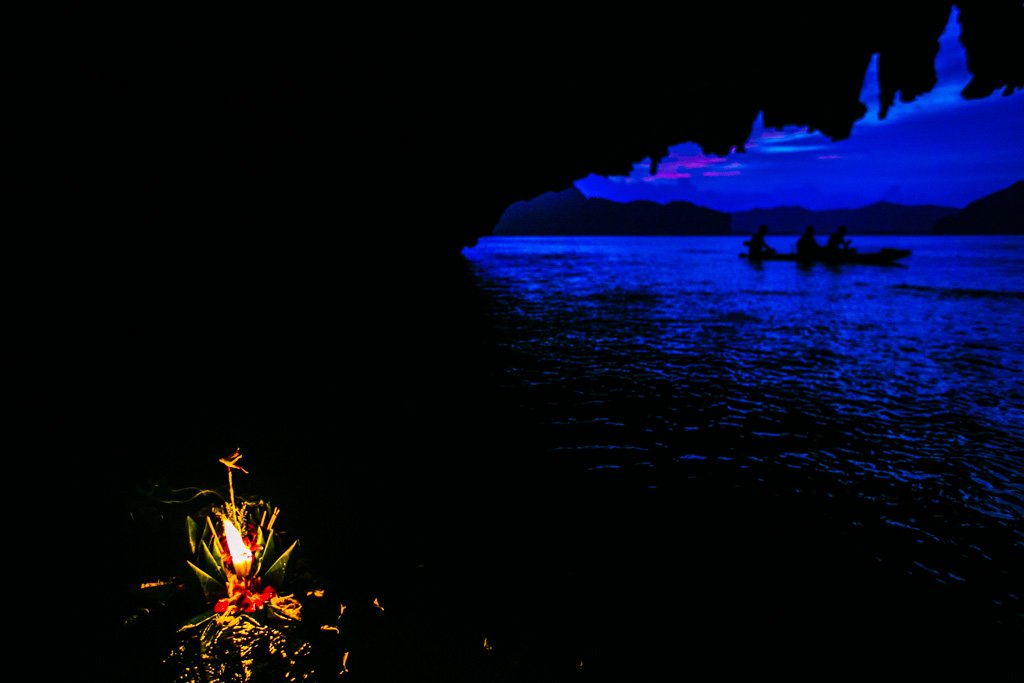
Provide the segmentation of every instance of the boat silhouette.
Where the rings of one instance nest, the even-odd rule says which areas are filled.
[[[911,250],[890,248],[883,248],[877,251],[869,252],[859,252],[854,249],[845,249],[829,253],[823,252],[811,255],[806,255],[794,253],[780,253],[776,252],[759,254],[740,253],[739,256],[753,262],[770,261],[793,261],[805,263],[852,264],[891,265],[911,254]]]

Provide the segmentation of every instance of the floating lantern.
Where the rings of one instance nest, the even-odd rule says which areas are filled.
[[[230,458],[220,458],[228,473],[227,494],[220,503],[211,504],[203,517],[187,516],[188,546],[192,556],[188,561],[207,608],[184,622],[178,630],[180,639],[164,660],[175,681],[259,681],[272,671],[278,673],[274,680],[308,680],[328,660],[335,671],[346,673],[348,652],[341,648],[340,611],[317,630],[316,651],[326,645],[331,654],[313,656],[314,645],[308,638],[309,630],[296,628],[303,620],[303,603],[292,594],[279,592],[298,541],[283,544],[287,534],[275,529],[280,510],[264,501],[236,496],[232,474],[236,471],[246,473],[239,465],[242,453],[237,449]],[[175,580],[140,583],[140,592],[153,594],[164,589],[173,596],[175,587],[186,588]],[[323,588],[308,588],[305,595],[322,601],[326,594]]]

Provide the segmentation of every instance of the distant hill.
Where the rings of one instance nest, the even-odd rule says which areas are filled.
[[[935,225],[934,232],[942,234],[959,233],[982,234],[1024,234],[1024,181],[1019,181],[1010,186],[969,203],[963,210],[939,220]]]
[[[1024,180],[974,201],[961,210],[954,207],[930,205],[905,205],[883,202],[852,209],[812,210],[797,206],[749,210],[729,214],[682,201],[660,204],[648,201],[617,202],[598,198],[587,198],[575,186],[560,192],[549,192],[527,201],[516,202],[507,209],[494,230],[495,235],[748,235],[760,225],[768,225],[770,234],[781,235],[801,234],[807,225],[813,225],[820,236],[828,234],[840,225],[846,225],[852,234],[1024,234]]]
[[[586,198],[575,186],[560,192],[549,192],[528,201],[517,202],[508,207],[494,230],[496,235],[730,235],[730,214],[680,201],[660,204],[648,201],[636,201],[623,203],[597,198]]]
[[[937,221],[953,215],[959,211],[953,207],[926,205],[904,205],[885,202],[880,202],[859,208],[812,211],[802,207],[783,207],[737,212],[733,214],[732,229],[733,234],[750,234],[760,225],[767,225],[771,234],[801,234],[806,226],[813,225],[819,235],[827,234],[840,225],[846,225],[851,233],[862,234],[931,234]]]

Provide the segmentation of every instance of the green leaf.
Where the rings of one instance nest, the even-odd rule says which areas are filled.
[[[217,538],[211,538],[211,540],[208,549],[219,567],[224,567],[225,563],[225,559],[222,550],[220,540]]]
[[[203,530],[191,516],[186,516],[187,528],[191,554],[193,555],[197,552],[199,544],[203,534]]]
[[[269,566],[275,557],[276,550],[275,535],[273,531],[271,530],[268,535],[263,548],[264,549],[260,551],[258,563],[256,569],[257,576],[265,565]]]
[[[296,540],[284,553],[283,552],[266,571],[263,575],[264,583],[277,587],[279,587],[283,581],[289,559],[292,552],[298,544]]]
[[[226,586],[215,578],[198,567],[191,562],[187,562],[199,580],[204,596],[207,600],[217,599],[226,595]]]
[[[227,578],[223,561],[216,555],[212,552],[206,542],[202,540],[201,545],[201,556],[206,569],[209,573],[223,581],[226,582]]]

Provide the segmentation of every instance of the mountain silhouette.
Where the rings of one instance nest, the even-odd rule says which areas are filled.
[[[1024,233],[1024,179],[1010,186],[969,203],[963,210],[939,220],[934,227],[935,233],[945,234],[965,232],[975,234],[1017,234]]]
[[[494,229],[494,235],[712,235],[749,234],[760,225],[767,225],[773,234],[799,234],[810,224],[823,233],[844,225],[857,234],[1011,234],[1024,233],[1024,181],[1019,181],[1011,186],[976,200],[960,210],[954,207],[930,205],[904,205],[882,201],[858,208],[813,210],[798,206],[747,210],[730,214],[683,201],[661,204],[644,200],[620,202],[599,198],[588,198],[574,186],[559,192],[548,192],[526,201],[517,202],[509,206]]]
[[[563,191],[545,193],[531,200],[514,203],[506,210],[494,231],[494,235],[729,235],[730,214],[680,201],[663,204],[648,201],[618,202],[597,198],[586,198],[575,186]]]
[[[937,221],[958,213],[955,207],[927,205],[904,205],[886,202],[850,209],[813,210],[797,206],[749,210],[730,214],[683,201],[661,204],[644,200],[621,202],[598,198],[588,198],[574,186],[563,191],[545,193],[533,199],[514,203],[506,211],[494,230],[494,235],[713,235],[748,234],[761,225],[767,225],[773,234],[800,234],[808,224],[825,233],[843,224],[858,234],[932,234]]]
[[[821,232],[828,232],[842,225],[859,234],[930,234],[938,220],[956,213],[957,208],[931,205],[904,205],[886,202],[878,202],[864,207],[850,209],[812,210],[801,207],[783,207],[742,211],[733,214],[732,231],[738,234],[748,234],[761,225],[768,225],[773,234],[800,234],[807,225],[812,225]]]

